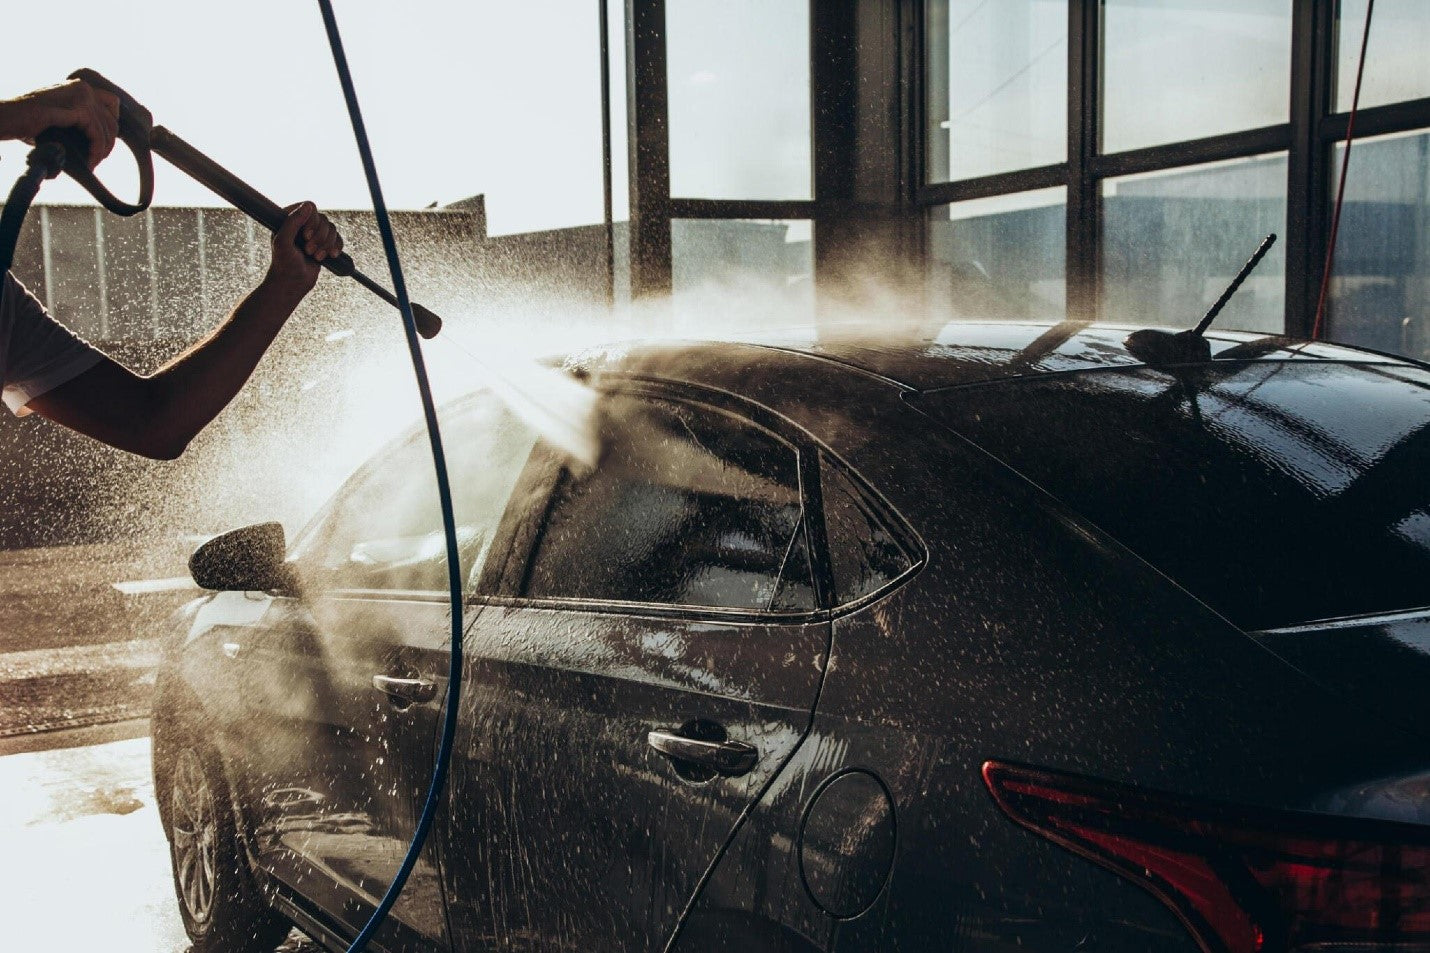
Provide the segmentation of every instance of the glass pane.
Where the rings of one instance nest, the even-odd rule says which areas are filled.
[[[957,203],[931,209],[928,238],[929,265],[928,284],[932,316],[941,320],[1023,319],[1060,320],[1065,314],[1066,190],[1062,187]]]
[[[426,432],[415,434],[353,478],[340,495],[333,513],[299,557],[314,587],[424,591],[447,591],[446,547]],[[445,424],[458,542],[465,577],[474,581],[490,549],[496,530],[517,479],[538,437],[493,396],[482,394],[467,399],[450,411],[451,417]]]
[[[795,451],[769,434],[720,411],[617,394],[602,406],[602,457],[598,468],[568,466],[563,470],[529,564],[522,595],[540,598],[583,598],[629,602],[768,610],[781,595],[790,596],[786,571],[803,525]],[[810,592],[807,575],[798,588]]]
[[[1376,0],[1360,101],[1360,107],[1374,106],[1430,96],[1430,59],[1425,52],[1430,43],[1430,9],[1423,0]],[[1351,107],[1368,0],[1339,0],[1337,52],[1338,62],[1335,109],[1347,112]]]
[[[1284,153],[1108,180],[1103,184],[1102,320],[1126,324],[1191,328],[1218,297],[1268,233],[1276,232],[1280,240],[1238,291],[1217,320],[1216,327],[1279,333],[1284,330],[1284,281],[1287,167]]]
[[[674,219],[671,226],[675,330],[709,335],[723,331],[806,325],[814,320],[812,224],[806,220],[710,220]]]
[[[1104,0],[1103,152],[1113,152],[1288,122],[1292,0]]]
[[[847,476],[821,457],[821,484],[826,520],[826,533],[835,587],[835,602],[841,605],[853,602],[884,587],[910,568],[913,562]]]
[[[1336,252],[1328,312],[1328,332],[1333,339],[1424,359],[1430,358],[1430,212],[1430,131],[1356,141],[1352,154]],[[1335,174],[1338,178],[1343,147],[1337,146]]]
[[[812,196],[808,0],[667,0],[666,9],[669,105],[670,184],[672,196],[731,199],[806,199]]]
[[[930,182],[957,180],[1063,162],[1066,157],[1067,113],[1067,0],[1013,0],[991,4],[985,0],[931,0],[928,6],[927,121],[927,168]]]

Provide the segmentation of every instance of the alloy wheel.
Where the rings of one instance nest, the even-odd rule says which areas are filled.
[[[217,820],[213,792],[198,755],[193,749],[187,748],[179,754],[174,772],[171,798],[173,846],[179,893],[189,916],[196,923],[206,923],[212,915],[217,875]]]

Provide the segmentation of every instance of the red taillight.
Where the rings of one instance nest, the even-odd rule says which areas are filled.
[[[990,761],[982,773],[997,805],[1015,821],[1074,852],[1102,864],[1146,888],[1174,910],[1208,953],[1262,953],[1296,949],[1430,951],[1430,828],[1399,823],[1203,803],[1061,773]]]

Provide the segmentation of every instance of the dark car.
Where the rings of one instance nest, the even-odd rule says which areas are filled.
[[[1430,945],[1430,368],[1363,350],[1235,333],[1212,333],[1208,360],[1153,367],[1127,349],[1125,329],[1069,324],[953,324],[920,341],[847,337],[647,346],[579,354],[564,366],[598,391],[599,463],[584,466],[532,431],[488,392],[467,397],[444,413],[468,596],[463,699],[450,785],[431,842],[378,941],[383,950],[728,950],[746,953],[883,950],[1412,950]],[[288,550],[271,525],[217,538],[195,556],[203,581],[224,589],[187,607],[170,640],[153,718],[155,776],[185,921],[198,952],[270,950],[291,924],[340,951],[374,907],[407,844],[432,767],[447,671],[447,574],[424,434],[413,432],[358,472]]]

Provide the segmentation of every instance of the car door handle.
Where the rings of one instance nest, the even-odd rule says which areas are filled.
[[[648,743],[651,748],[673,760],[697,764],[711,768],[724,775],[737,776],[748,773],[757,764],[759,753],[755,747],[738,741],[708,741],[686,737],[676,733],[664,731],[649,731]]]
[[[435,698],[437,689],[435,682],[429,679],[418,677],[397,677],[378,674],[371,677],[373,687],[387,695],[392,700],[408,704],[428,702]]]

